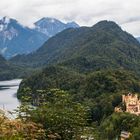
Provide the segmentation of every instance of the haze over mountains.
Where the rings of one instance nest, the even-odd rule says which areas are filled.
[[[49,18],[44,18],[40,20],[35,23],[35,28],[33,29],[30,28],[20,24],[17,20],[6,17],[2,17],[4,18],[0,19],[0,52],[4,57],[9,58],[10,58],[18,54],[26,54],[30,53],[34,51],[43,45],[44,42],[47,41],[48,38],[65,29],[71,27],[77,27],[79,26],[75,23],[71,23],[65,24],[58,20]]]

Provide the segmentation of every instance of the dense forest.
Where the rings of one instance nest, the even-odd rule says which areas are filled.
[[[86,74],[81,74],[70,70],[64,67],[58,67],[52,66],[47,68],[46,68],[40,72],[33,75],[27,79],[23,80],[20,86],[18,93],[18,98],[23,102],[27,102],[33,105],[38,106],[37,110],[31,112],[31,118],[35,120],[35,122],[40,123],[44,126],[45,130],[51,129],[51,132],[54,136],[56,132],[63,139],[78,139],[79,136],[83,134],[88,137],[92,136],[98,140],[111,140],[120,135],[121,131],[125,130],[133,133],[133,139],[138,140],[137,138],[140,129],[138,124],[140,117],[126,113],[119,113],[121,114],[114,113],[114,108],[119,105],[120,107],[122,104],[122,100],[121,98],[122,94],[126,94],[129,92],[136,93],[140,93],[140,81],[138,77],[132,72],[120,69],[118,70],[108,70],[98,71]],[[86,112],[82,112],[83,110],[79,112],[75,109],[68,108],[75,104],[80,105],[84,110]],[[80,125],[81,120],[77,120],[74,117],[74,112],[78,118],[81,119],[82,115],[86,115],[83,119],[85,121],[83,126]],[[70,129],[75,129],[72,135],[68,133],[63,130],[64,126],[66,131],[70,127],[74,127]],[[71,126],[75,121],[79,123],[77,126]],[[80,126],[82,131],[74,128]],[[50,120],[49,116],[54,119]],[[135,117],[135,120],[131,119]],[[60,132],[62,128],[63,132]],[[78,115],[81,115],[79,118]],[[62,96],[61,98],[58,96]],[[38,117],[38,113],[40,114]]]
[[[0,55],[0,80],[5,80],[17,78],[21,78],[29,76],[30,74],[34,72],[34,70],[30,68],[26,68],[22,66],[19,66],[15,64],[12,64],[7,60]]]
[[[30,67],[44,67],[49,65],[56,64],[62,65],[81,72],[88,72],[101,69],[114,68],[122,68],[134,71],[139,73],[140,61],[140,45],[138,41],[131,35],[121,29],[116,23],[109,21],[102,21],[91,27],[82,27],[74,29],[71,28],[63,31],[55,36],[51,38],[40,48],[35,52],[31,54],[27,55],[18,55],[9,61],[15,64],[24,65]]]
[[[121,131],[127,131],[132,134],[130,140],[140,140],[140,117],[124,112],[117,113],[113,111],[116,106],[124,106],[122,103],[122,94],[128,94],[129,92],[136,93],[140,96],[140,75],[139,71],[140,67],[140,44],[134,37],[121,29],[115,22],[102,21],[91,27],[84,27],[73,29],[69,29],[65,30],[48,40],[40,49],[33,53],[28,55],[19,55],[11,59],[9,63],[11,64],[18,65],[18,67],[24,66],[29,68],[30,74],[27,69],[28,76],[24,77],[24,78],[20,85],[17,95],[18,99],[22,102],[20,108],[16,111],[18,118],[16,121],[21,120],[21,125],[24,124],[24,129],[18,129],[12,126],[8,129],[14,130],[8,135],[1,135],[0,137],[10,138],[14,135],[16,139],[37,139],[41,140],[45,139],[54,140],[84,140],[88,139],[105,140],[114,140],[120,137]],[[5,125],[1,124],[1,130],[5,129]],[[34,131],[27,131],[31,128]],[[33,68],[35,71],[32,72]]]

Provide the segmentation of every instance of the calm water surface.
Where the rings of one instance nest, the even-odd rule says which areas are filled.
[[[17,98],[16,99],[16,94],[19,87],[19,85],[21,81],[21,79],[13,79],[15,80],[4,81],[0,81],[0,108],[3,108],[7,110],[12,111],[18,107],[20,103],[19,102]]]

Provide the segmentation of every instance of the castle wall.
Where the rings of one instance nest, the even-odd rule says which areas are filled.
[[[129,93],[128,95],[122,95],[122,102],[125,103],[126,107],[126,112],[127,112],[138,115],[140,114],[140,101],[137,94],[134,95]]]

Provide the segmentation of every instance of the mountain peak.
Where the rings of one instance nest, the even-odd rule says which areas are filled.
[[[17,22],[17,20],[7,17],[9,16],[5,16],[1,18],[0,19],[0,24],[6,24],[4,25],[8,24],[7,25],[12,22]]]
[[[10,22],[10,18],[6,17],[2,17],[0,20],[0,31],[1,31],[5,30],[8,26],[8,25]]]
[[[11,19],[10,18],[5,16],[6,17],[2,17],[0,20],[0,31],[5,30],[3,29],[7,28],[8,24],[9,24]]]
[[[45,24],[52,24],[57,22],[58,23],[59,22],[60,23],[62,22],[54,18],[46,17],[41,18],[39,21],[38,21],[34,23],[36,26],[45,26]]]
[[[26,54],[35,50],[39,48],[48,38],[48,37],[43,34],[36,31],[25,26],[24,26],[21,24],[16,20],[5,16],[0,18],[0,55],[1,53],[4,57],[9,58],[16,55],[17,54],[21,54],[25,53]],[[31,47],[28,47],[29,46]]]
[[[18,22],[14,19],[10,18],[6,16],[1,18],[0,19],[0,31],[2,31],[7,30],[8,26],[12,24],[11,23],[13,24]]]
[[[113,21],[103,20],[97,23],[92,27],[96,28],[107,29],[109,29],[113,28],[120,29],[122,28],[116,23]]]
[[[74,22],[64,23],[61,21],[57,19],[48,17],[45,17],[43,18],[38,21],[34,23],[35,27],[36,30],[50,37],[51,37],[58,33],[59,32],[60,32],[65,29],[70,28],[76,28],[80,26],[78,24]]]
[[[72,21],[73,22],[68,22],[67,25],[68,26],[76,28],[80,27],[79,26],[76,22]]]
[[[0,21],[6,24],[9,24],[11,19],[9,17],[5,16],[6,17],[3,17]]]

